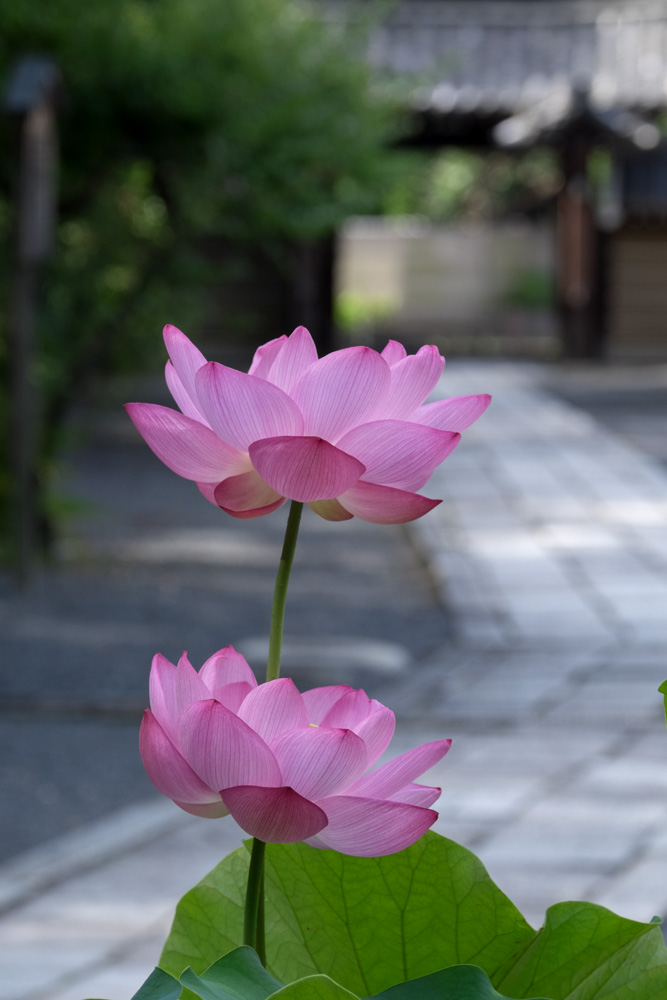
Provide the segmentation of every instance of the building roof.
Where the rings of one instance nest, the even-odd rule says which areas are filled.
[[[414,93],[417,105],[443,111],[476,106],[512,113],[533,103],[567,82],[589,90],[592,101],[601,108],[620,105],[642,110],[667,107],[667,0],[533,0],[529,4],[518,0],[403,0],[372,33],[369,55],[374,64],[393,73],[418,73],[429,79]]]
[[[479,141],[490,141],[490,129],[503,119],[553,101],[556,93],[564,104],[574,92],[585,93],[593,113],[621,107],[644,116],[667,108],[667,0],[442,0],[399,0],[372,28],[368,52],[371,62],[382,71],[413,78],[412,109],[422,120],[422,136],[427,142],[430,129],[434,141],[446,141],[448,129],[454,142],[463,124],[474,140],[476,127]],[[330,4],[354,12],[355,4]]]

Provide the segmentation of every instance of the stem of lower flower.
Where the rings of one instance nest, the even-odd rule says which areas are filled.
[[[302,502],[292,501],[285,531],[284,541],[274,588],[266,681],[277,679],[280,674],[281,653],[286,599],[289,580],[294,557],[303,506]],[[266,965],[265,948],[264,896],[264,873],[265,843],[254,837],[252,845],[244,912],[244,943],[256,951],[263,965]]]
[[[264,923],[264,860],[266,844],[254,837],[252,844],[244,913],[244,930],[243,943],[256,951],[263,965],[266,965]]]
[[[278,678],[280,673],[281,654],[286,596],[295,551],[303,505],[304,503],[292,500],[286,527],[284,541],[274,589],[266,680],[270,681]]]

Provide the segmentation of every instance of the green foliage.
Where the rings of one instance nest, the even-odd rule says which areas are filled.
[[[393,182],[387,185],[382,207],[389,214],[417,214],[438,222],[500,218],[508,213],[530,211],[541,206],[556,194],[562,182],[555,155],[547,149],[536,149],[518,155],[501,152],[480,153],[458,148],[449,148],[435,155],[412,152],[396,156],[391,166]]]
[[[188,968],[180,977],[181,982],[203,1000],[264,1000],[281,989],[283,985],[272,977],[263,967],[256,953],[251,948],[241,947],[217,961],[201,977]]]
[[[394,105],[378,95],[360,51],[360,39],[325,23],[302,0],[101,0],[91,5],[72,0],[31,0],[30,4],[0,2],[0,80],[18,54],[47,53],[62,70],[66,97],[59,121],[61,154],[59,219],[55,251],[43,278],[39,320],[41,344],[36,374],[43,411],[39,479],[46,482],[70,404],[102,374],[135,370],[155,358],[161,325],[169,320],[191,331],[211,312],[207,298],[237,265],[249,267],[255,253],[287,267],[289,245],[328,234],[346,214],[376,207],[386,141],[393,127]],[[10,122],[5,117],[0,123],[0,240],[8,244],[13,146]],[[0,453],[0,515],[7,506],[7,456]],[[8,263],[0,268],[0,295],[7,296]],[[0,342],[5,343],[4,309],[0,313]],[[7,421],[5,402],[0,398],[0,424]]]
[[[470,965],[461,965],[447,968],[427,976],[397,985],[371,999],[374,1000],[509,1000],[509,998],[494,989],[486,974],[478,967]]]
[[[409,1000],[414,997],[495,999],[484,979],[466,980],[449,994],[444,981],[430,978],[442,970],[465,964],[482,970],[501,997],[544,997],[550,1000],[650,1000],[667,994],[667,953],[659,925],[626,920],[597,905],[570,901],[548,909],[544,927],[535,933],[489,877],[479,860],[465,848],[430,832],[409,849],[387,858],[353,858],[300,845],[267,845],[267,968],[277,978],[288,983],[310,976],[328,976],[355,995],[363,998],[384,990],[381,1000]],[[178,977],[187,965],[202,973],[221,954],[238,947],[242,939],[243,888],[248,866],[248,849],[241,848],[227,857],[181,900],[160,964],[167,972]],[[397,984],[421,978],[424,992],[401,992]]]
[[[263,968],[255,952],[248,947],[240,947],[219,960],[201,975],[197,975],[188,967],[178,979],[159,969],[155,969],[131,1000],[177,1000],[182,985],[190,988],[183,993],[201,1000],[312,1000],[360,1000],[355,995],[324,974],[308,976],[284,986],[271,977]],[[450,967],[427,976],[399,984],[368,1000],[511,1000],[494,989],[485,973],[479,967],[462,965]]]
[[[554,303],[555,292],[553,275],[547,270],[536,268],[525,268],[517,272],[513,284],[505,298],[508,304],[529,309],[543,309],[551,307]]]
[[[505,895],[494,885],[480,862],[466,849],[431,832],[407,850],[386,858],[353,858],[330,851],[321,852],[303,845],[266,845],[266,929],[268,970],[279,979],[287,982],[317,973],[326,974],[359,996],[367,996],[395,984],[465,962],[481,967],[493,979],[526,948],[534,933]],[[166,971],[178,975],[187,964],[200,972],[224,952],[242,943],[242,904],[248,861],[247,851],[243,847],[226,858],[181,900],[160,964]]]
[[[667,679],[659,686],[658,691],[663,694],[664,698],[664,706],[665,710],[666,722],[667,724]]]

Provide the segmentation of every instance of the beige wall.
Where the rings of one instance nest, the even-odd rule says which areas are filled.
[[[507,222],[494,226],[437,226],[418,219],[355,218],[348,221],[340,233],[337,291],[386,306],[388,313],[398,322],[476,322],[492,315],[505,300],[519,273],[527,269],[553,270],[553,234],[549,225],[524,222]]]

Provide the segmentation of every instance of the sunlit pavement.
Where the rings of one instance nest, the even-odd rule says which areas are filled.
[[[536,926],[546,906],[563,899],[587,898],[637,920],[667,912],[667,739],[658,684],[667,677],[667,471],[650,457],[602,428],[590,416],[544,391],[545,370],[536,365],[451,361],[441,384],[443,396],[491,390],[494,405],[437,473],[426,492],[446,499],[435,511],[409,528],[453,617],[454,637],[414,665],[401,665],[382,678],[383,698],[396,709],[400,721],[392,753],[429,739],[453,736],[453,749],[425,780],[443,786],[436,829],[477,851],[498,884]],[[185,816],[168,802],[150,801],[13,860],[0,869],[0,901],[8,907],[0,922],[0,958],[7,1000],[81,1000],[85,997],[129,998],[156,961],[176,899],[242,837],[230,820],[212,824]]]

